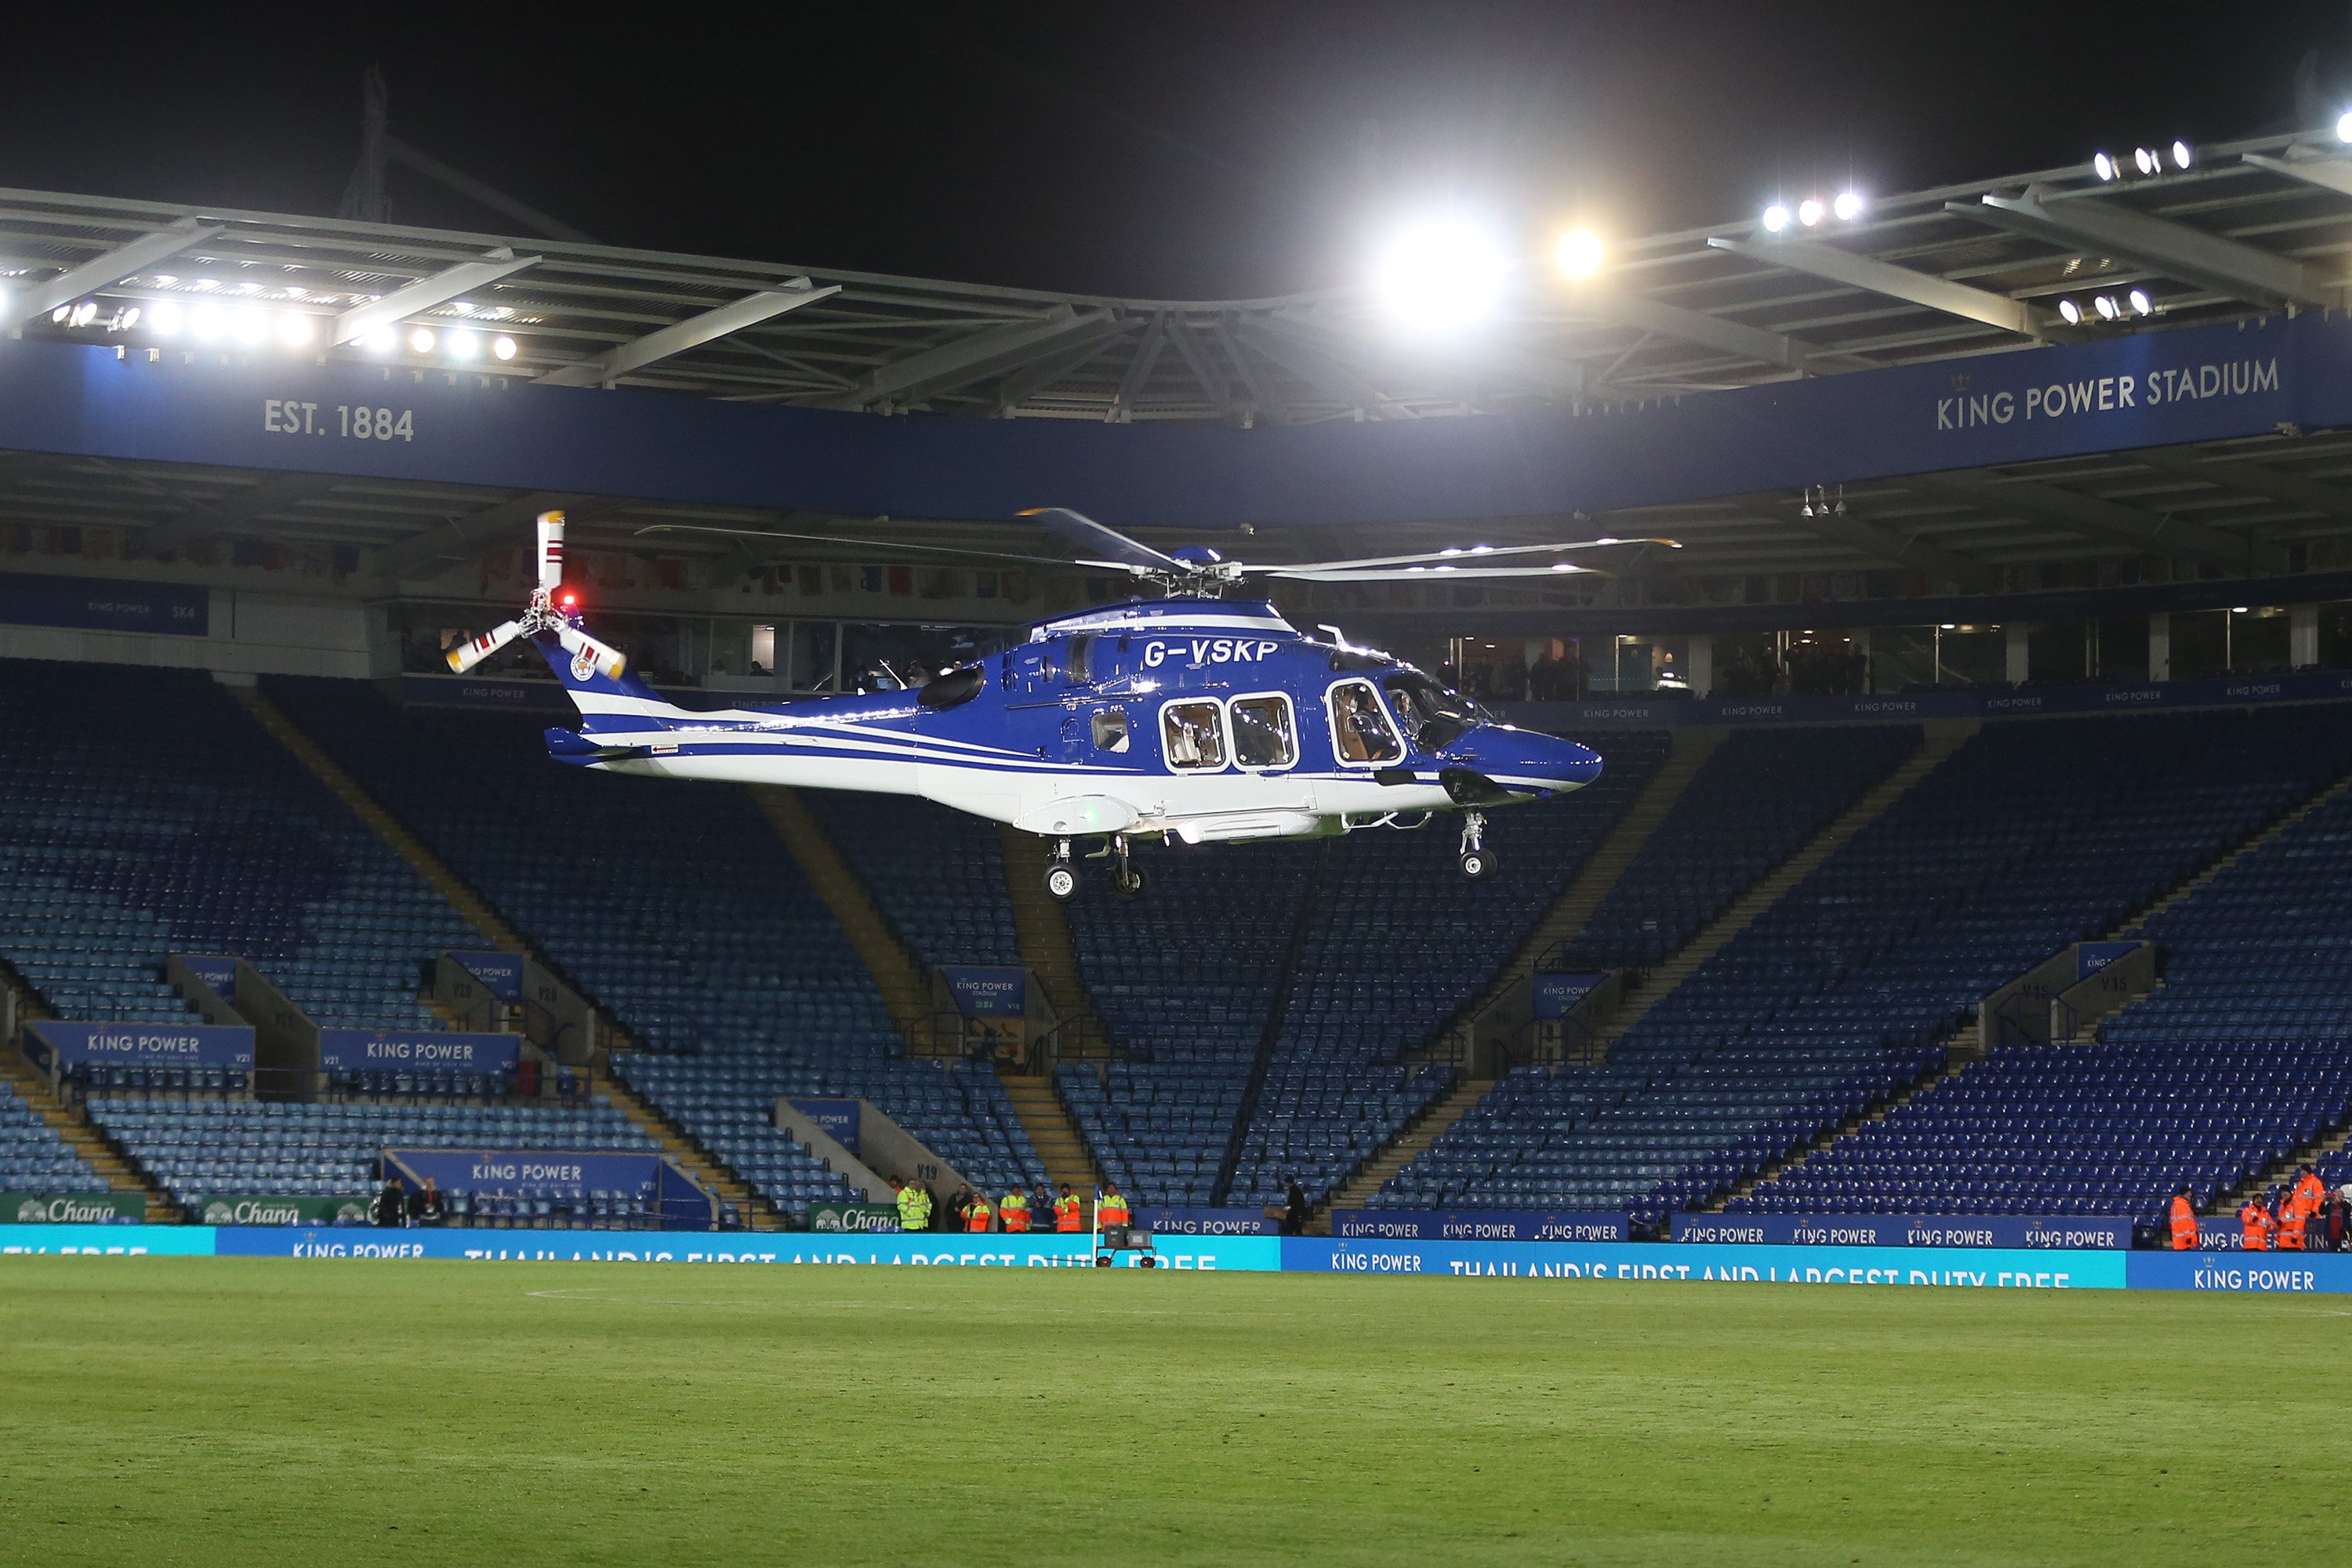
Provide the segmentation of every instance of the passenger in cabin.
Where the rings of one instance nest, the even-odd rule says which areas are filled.
[[[1349,686],[1339,692],[1337,735],[1343,759],[1352,762],[1367,762],[1371,760],[1373,753],[1368,742],[1364,710],[1366,700],[1360,688]]]

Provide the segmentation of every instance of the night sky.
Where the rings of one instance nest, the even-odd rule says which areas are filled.
[[[0,184],[331,215],[355,156],[361,70],[377,61],[389,79],[394,133],[602,239],[619,244],[1078,291],[1192,299],[1269,294],[1352,280],[1383,223],[1438,205],[1476,213],[1537,244],[1571,221],[1629,236],[1749,216],[1776,195],[1842,182],[1884,192],[2078,162],[2097,147],[2248,135],[2297,124],[2297,62],[2318,52],[2302,123],[2325,123],[2352,102],[2352,8],[2342,0],[2210,5],[1616,4],[1097,4],[993,6],[370,7],[89,13],[20,37],[0,79]],[[390,176],[395,221],[504,230],[513,226],[398,168]]]

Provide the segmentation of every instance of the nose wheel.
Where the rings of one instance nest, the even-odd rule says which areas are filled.
[[[1492,875],[1496,863],[1495,856],[1483,845],[1484,816],[1479,811],[1465,812],[1459,853],[1459,864],[1463,876],[1473,880],[1483,879]]]
[[[1071,860],[1071,848],[1069,841],[1066,839],[1057,843],[1055,853],[1045,874],[1044,882],[1048,894],[1057,900],[1066,901],[1076,897],[1079,885],[1079,879]]]

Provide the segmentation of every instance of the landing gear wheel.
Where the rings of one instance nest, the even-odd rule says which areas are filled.
[[[1129,865],[1115,869],[1112,878],[1112,885],[1115,892],[1126,899],[1140,898],[1148,885],[1148,878],[1142,867]]]
[[[1045,876],[1045,885],[1049,895],[1057,900],[1066,901],[1074,898],[1078,890],[1079,881],[1075,868],[1064,862],[1056,862],[1048,867]]]
[[[1496,858],[1483,846],[1484,813],[1473,810],[1465,813],[1459,852],[1459,863],[1464,876],[1474,880],[1484,879],[1493,873]]]
[[[1474,848],[1463,852],[1460,858],[1460,868],[1464,876],[1474,880],[1485,879],[1492,874],[1496,862],[1492,853],[1482,848]]]

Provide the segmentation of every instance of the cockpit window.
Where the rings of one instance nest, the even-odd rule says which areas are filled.
[[[1391,700],[1413,742],[1428,752],[1440,750],[1475,725],[1497,721],[1474,700],[1458,692],[1446,689],[1423,673],[1409,670],[1387,677],[1386,683]]]
[[[1289,700],[1279,694],[1235,698],[1230,705],[1234,759],[1239,767],[1255,769],[1278,769],[1291,767],[1297,760],[1296,731]]]
[[[1337,684],[1329,695],[1334,738],[1342,762],[1375,765],[1401,761],[1405,751],[1381,706],[1377,691],[1369,681],[1352,680]]]
[[[1180,770],[1211,770],[1223,767],[1225,760],[1220,706],[1214,700],[1171,703],[1162,711],[1163,750],[1170,767]]]

